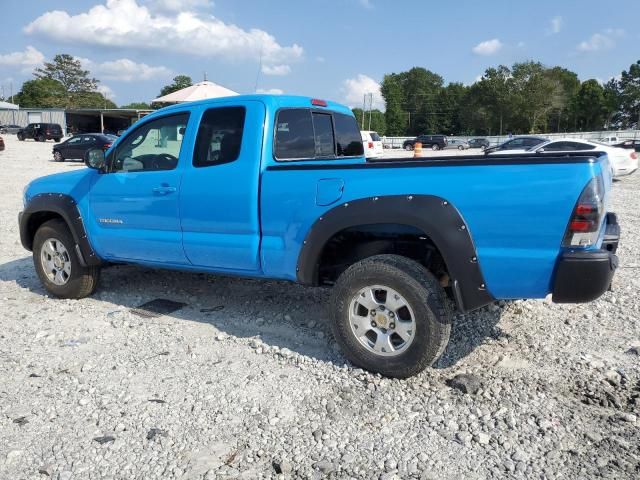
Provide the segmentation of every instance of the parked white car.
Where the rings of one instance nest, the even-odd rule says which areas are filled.
[[[515,150],[510,150],[509,153],[514,154],[553,152],[583,152],[602,151],[607,153],[614,177],[618,177],[630,174],[637,170],[639,165],[638,154],[632,149],[627,149],[615,147],[598,142],[579,139],[567,138],[559,138],[545,142],[529,149]]]
[[[622,139],[615,135],[609,135],[611,136],[606,136],[598,139],[594,141],[597,142],[605,144],[610,145],[611,145],[619,143],[623,140]]]
[[[383,142],[377,132],[373,131],[361,131],[362,140],[364,148],[365,156],[367,158],[378,158],[383,156],[384,154]]]

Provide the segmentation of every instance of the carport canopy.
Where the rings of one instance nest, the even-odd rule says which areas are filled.
[[[65,111],[66,116],[67,128],[69,134],[84,133],[107,133],[116,134],[128,128],[143,116],[151,112],[153,110],[113,109],[69,109]]]

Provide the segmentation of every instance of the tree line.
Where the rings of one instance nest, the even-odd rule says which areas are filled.
[[[517,62],[510,68],[504,65],[488,68],[479,80],[469,86],[454,82],[446,85],[442,76],[423,68],[416,67],[405,72],[386,74],[381,84],[381,93],[386,105],[385,113],[378,110],[363,113],[361,108],[353,110],[361,126],[389,136],[412,136],[428,133],[475,135],[500,135],[508,133],[541,133],[629,128],[640,128],[640,61],[633,64],[616,79],[611,79],[603,85],[596,79],[580,81],[576,73],[561,67],[546,67],[541,62]]]
[[[34,78],[24,82],[21,89],[14,97],[14,102],[25,108],[62,108],[66,109],[83,108],[93,108],[106,109],[117,108],[116,104],[101,93],[98,88],[100,81],[92,77],[90,72],[83,68],[79,60],[68,54],[57,54],[51,62],[45,62],[43,66],[33,71]],[[172,83],[163,87],[159,96],[163,96],[173,92],[192,85],[192,79],[185,75],[179,75],[174,78]],[[144,109],[158,108],[162,105],[151,105],[145,102],[134,102],[123,106],[119,108]]]

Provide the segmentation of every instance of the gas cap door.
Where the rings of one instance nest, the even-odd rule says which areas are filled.
[[[316,202],[316,206],[328,206],[340,200],[343,194],[344,188],[344,180],[337,178],[329,178],[327,179],[321,179],[317,181]]]

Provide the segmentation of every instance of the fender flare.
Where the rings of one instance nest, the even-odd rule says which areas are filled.
[[[67,224],[76,244],[75,249],[81,263],[87,266],[98,266],[103,263],[94,250],[89,241],[77,203],[71,196],[65,194],[49,193],[42,193],[34,196],[29,202],[24,211],[20,213],[19,224],[21,243],[25,249],[32,251],[35,232],[31,222],[34,215],[52,213],[59,215]]]
[[[397,195],[365,198],[347,202],[328,211],[318,218],[308,231],[298,258],[297,277],[300,284],[317,285],[321,256],[327,241],[337,233],[347,228],[359,225],[378,224],[401,224],[417,228],[430,238],[441,253],[450,275],[453,294],[459,310],[465,312],[479,308],[495,300],[488,290],[483,276],[469,228],[456,208],[447,200],[437,196],[425,195]]]

